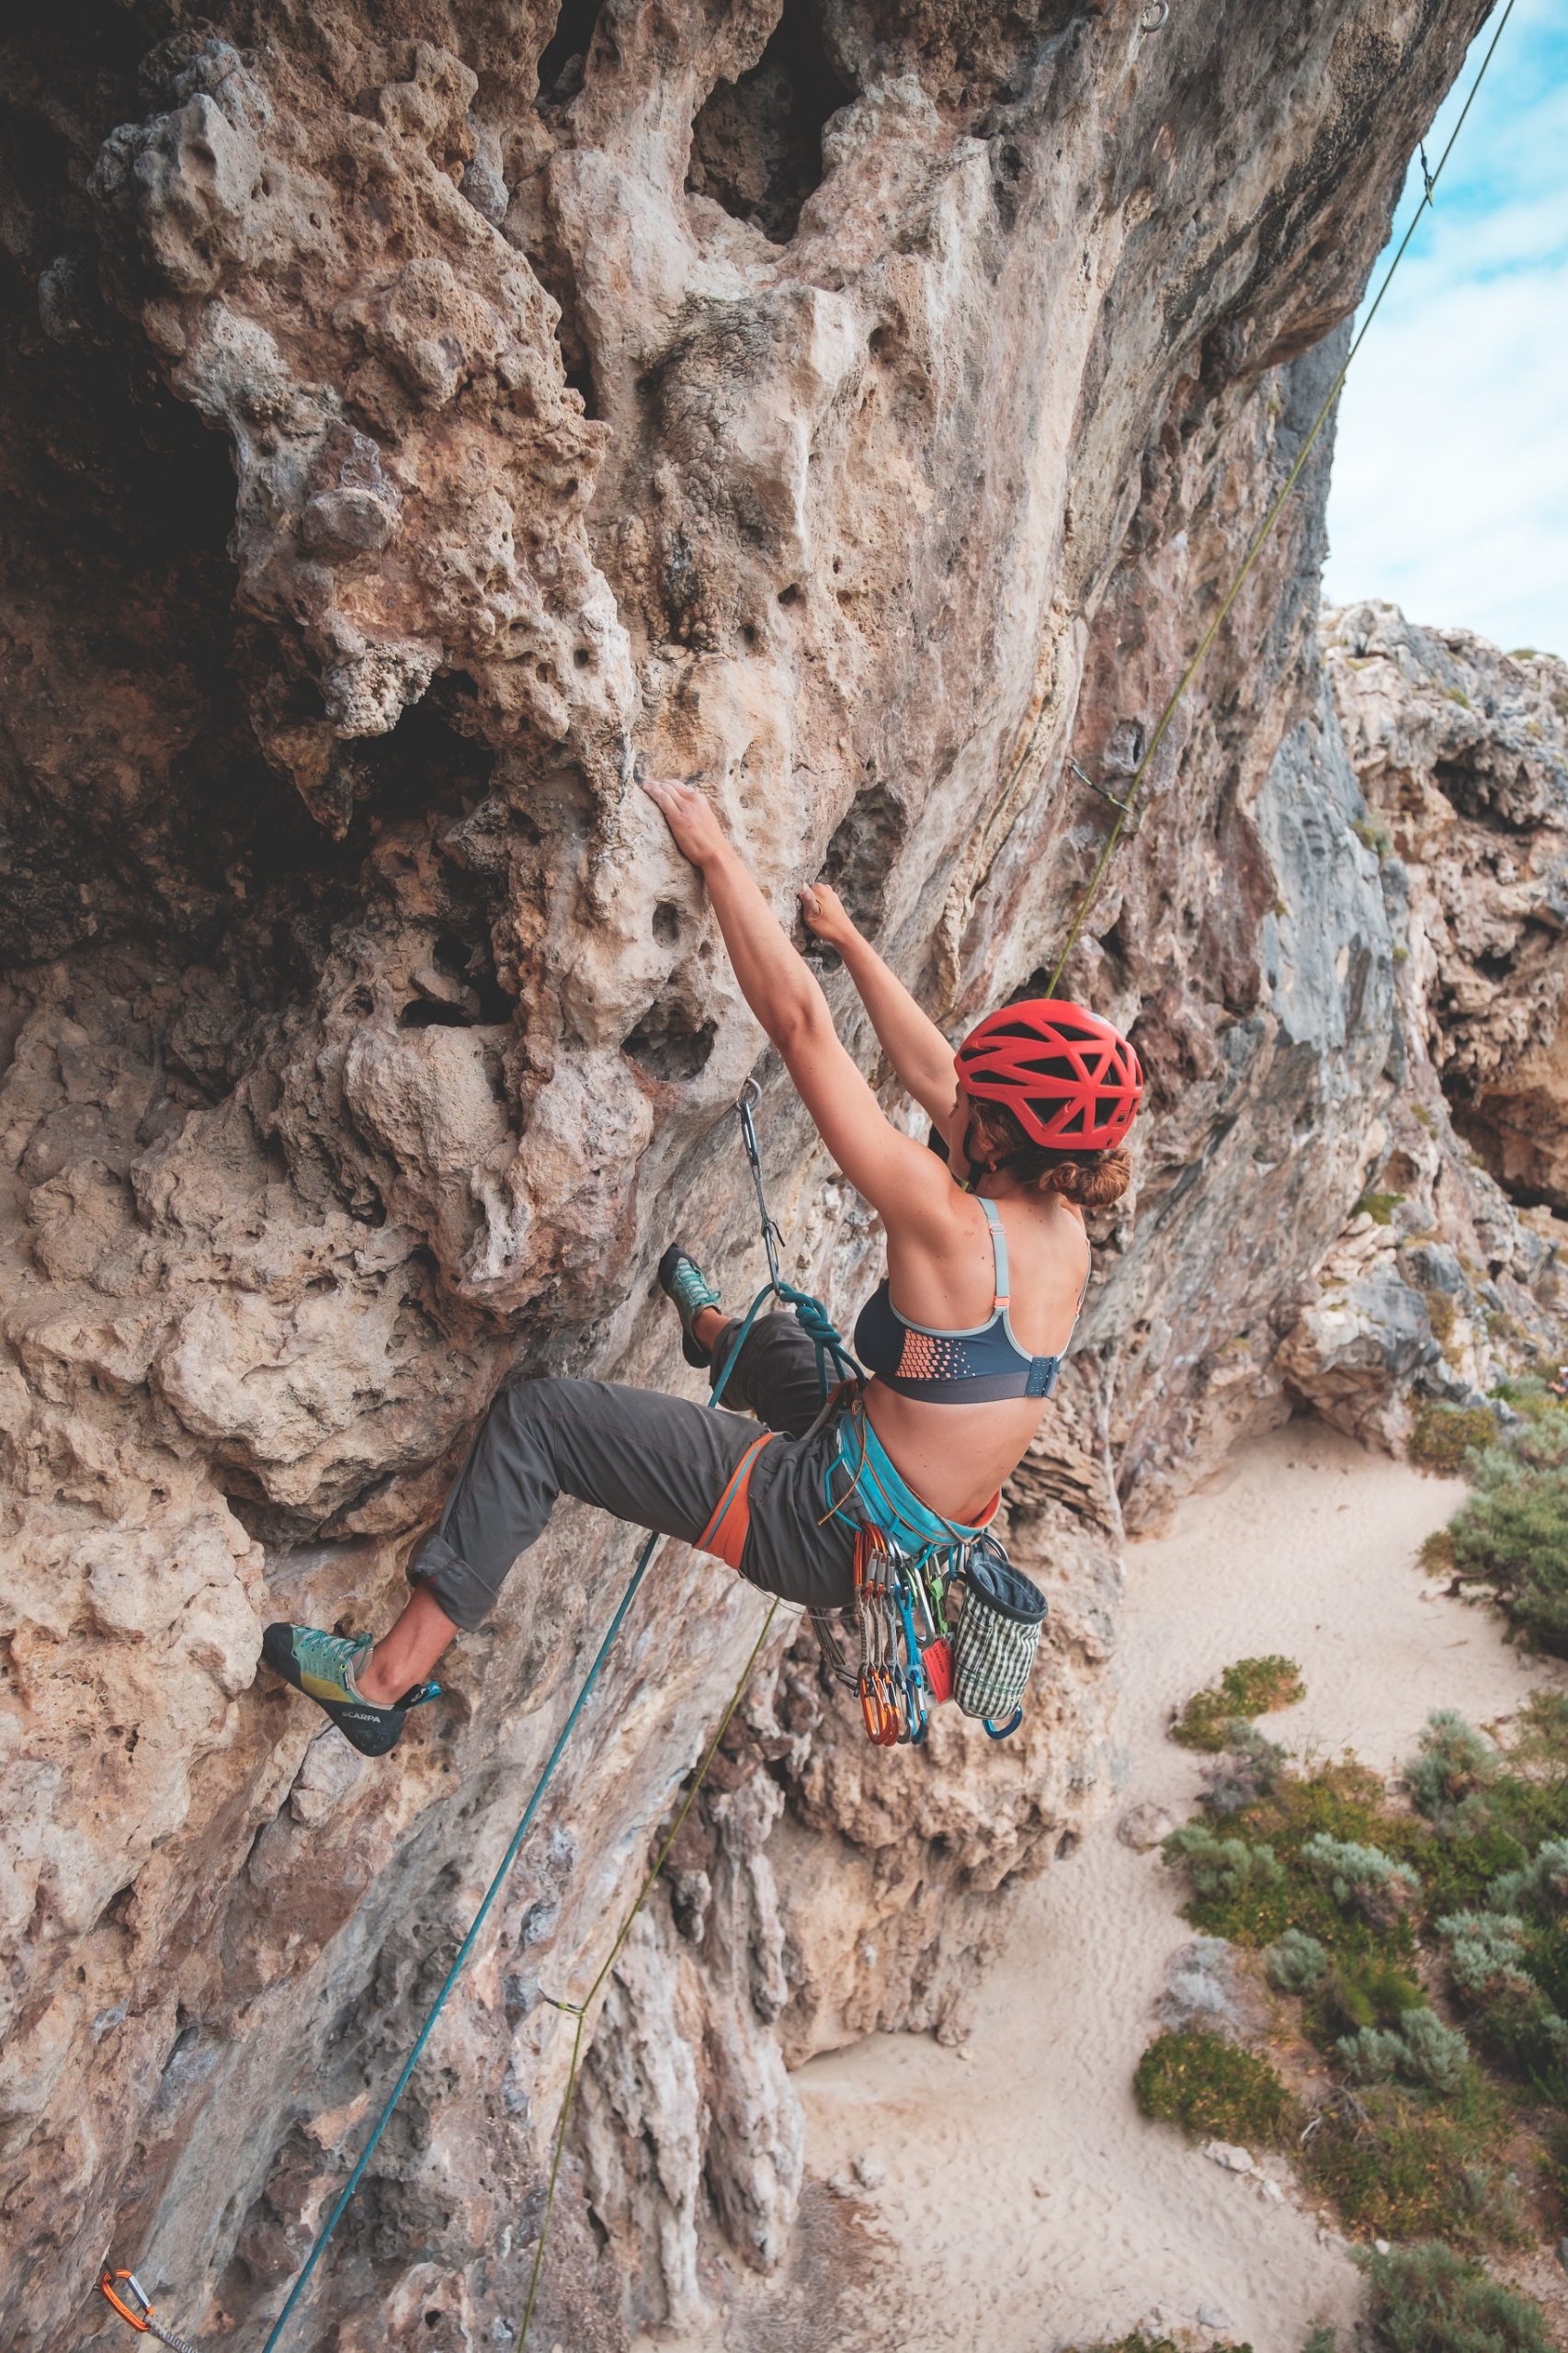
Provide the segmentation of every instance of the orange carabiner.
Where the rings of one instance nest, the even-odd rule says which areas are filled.
[[[119,2313],[141,2333],[147,2333],[153,2308],[134,2274],[128,2270],[110,2271],[106,2269],[99,2280],[100,2290]],[[139,2306],[139,2310],[133,2310],[117,2290],[117,2283],[123,2283]]]

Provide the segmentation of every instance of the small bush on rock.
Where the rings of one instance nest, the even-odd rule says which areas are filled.
[[[1278,1654],[1239,1659],[1223,1669],[1218,1686],[1203,1688],[1189,1699],[1172,1729],[1171,1736],[1183,1745],[1216,1753],[1227,1745],[1233,1719],[1244,1719],[1293,1704],[1305,1691],[1299,1665]]]
[[[1304,1931],[1290,1927],[1266,1950],[1265,1966],[1269,1982],[1279,1991],[1304,1995],[1316,1987],[1325,1975],[1329,1961],[1328,1950],[1319,1940]]]
[[[1352,2256],[1367,2271],[1373,2341],[1382,2353],[1551,2353],[1552,2342],[1546,2315],[1540,2307],[1491,2279],[1476,2262],[1468,2261],[1446,2245],[1431,2243],[1390,2250],[1388,2254],[1356,2248]]]
[[[1497,1423],[1487,1406],[1463,1407],[1434,1403],[1425,1405],[1416,1417],[1409,1445],[1409,1457],[1422,1468],[1442,1475],[1456,1475],[1466,1466],[1467,1459],[1496,1445]]]
[[[1133,2090],[1140,2110],[1148,2117],[1176,2122],[1193,2137],[1208,2135],[1245,2145],[1281,2143],[1291,2134],[1296,2107],[1284,2083],[1265,2059],[1203,2029],[1192,2028],[1162,2034],[1145,2049],[1135,2074]]]

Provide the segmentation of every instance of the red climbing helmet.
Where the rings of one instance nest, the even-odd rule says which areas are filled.
[[[1131,1044],[1108,1021],[1073,1001],[1034,997],[1004,1006],[983,1019],[959,1047],[954,1060],[960,1082],[971,1097],[1005,1104],[1035,1144],[1055,1150],[1111,1150],[1123,1142],[1141,1102],[1144,1074]]]

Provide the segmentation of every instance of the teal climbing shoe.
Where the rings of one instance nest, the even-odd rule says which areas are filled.
[[[400,1738],[409,1709],[439,1695],[438,1683],[418,1684],[392,1707],[378,1707],[361,1697],[355,1687],[355,1671],[369,1656],[373,1646],[370,1637],[341,1638],[313,1628],[276,1621],[265,1630],[262,1651],[264,1662],[295,1688],[314,1700],[359,1753],[375,1757],[388,1753]]]
[[[671,1244],[661,1259],[657,1272],[658,1284],[678,1309],[683,1334],[682,1349],[687,1364],[706,1369],[711,1361],[710,1351],[694,1338],[692,1327],[698,1313],[706,1307],[720,1307],[721,1300],[691,1256],[677,1244]]]

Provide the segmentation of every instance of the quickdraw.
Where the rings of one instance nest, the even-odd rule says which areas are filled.
[[[191,2342],[164,2326],[155,2317],[155,2310],[134,2273],[128,2270],[105,2270],[99,2280],[99,2290],[115,2310],[139,2332],[148,2334],[176,2353],[199,2353]]]
[[[945,1632],[940,1631],[915,1564],[895,1553],[880,1529],[866,1526],[858,1531],[855,1547],[856,1615],[860,1654],[858,1670],[847,1671],[841,1648],[815,1612],[812,1620],[836,1677],[858,1692],[867,1735],[875,1745],[922,1745],[927,1733],[930,1700],[950,1696],[951,1681]],[[917,1605],[930,1631],[923,1643],[915,1622]],[[937,1689],[937,1677],[945,1681],[947,1689]]]

